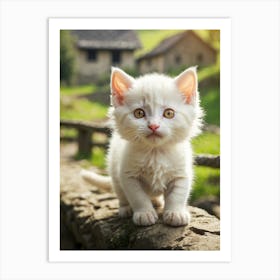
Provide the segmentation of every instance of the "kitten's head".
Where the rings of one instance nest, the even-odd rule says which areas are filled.
[[[152,146],[159,146],[168,143],[175,143],[180,142],[197,134],[201,123],[200,120],[202,113],[199,104],[199,95],[197,87],[197,76],[195,67],[190,67],[175,78],[173,78],[160,74],[148,74],[135,79],[127,74],[119,68],[112,68],[111,83],[112,104],[111,115],[114,121],[116,128],[121,136],[128,141],[142,143]]]

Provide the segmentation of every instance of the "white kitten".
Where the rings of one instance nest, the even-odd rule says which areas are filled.
[[[190,67],[174,79],[164,75],[153,73],[134,79],[119,68],[112,68],[111,80],[112,106],[110,110],[110,115],[115,127],[111,140],[108,156],[108,169],[110,177],[106,178],[84,170],[81,175],[87,180],[100,187],[108,188],[111,184],[118,197],[120,205],[119,214],[122,218],[133,215],[134,224],[146,226],[156,223],[158,216],[152,204],[160,205],[164,199],[163,222],[173,226],[187,225],[191,217],[187,210],[187,202],[191,187],[193,177],[192,162],[192,151],[190,143],[190,138],[199,132],[200,120],[202,113],[199,103],[199,94],[197,88],[197,76],[195,67]]]

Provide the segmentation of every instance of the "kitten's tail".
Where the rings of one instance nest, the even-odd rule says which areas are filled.
[[[86,181],[97,187],[106,191],[111,191],[112,189],[112,182],[110,177],[108,176],[103,176],[87,170],[82,169],[80,173],[81,177]]]

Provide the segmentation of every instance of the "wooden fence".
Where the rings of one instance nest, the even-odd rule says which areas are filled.
[[[78,132],[77,137],[68,137],[62,136],[60,137],[61,141],[74,141],[78,143],[78,150],[79,154],[86,155],[90,155],[93,147],[99,147],[107,149],[108,145],[108,140],[111,134],[111,130],[108,123],[92,123],[81,121],[60,120],[60,127],[63,128],[74,129]],[[205,166],[216,168],[220,168],[220,156],[206,155],[195,155],[194,162],[196,165]],[[97,133],[105,135],[106,140],[101,142],[94,140],[93,135]]]
[[[78,143],[78,149],[79,153],[84,155],[88,155],[90,154],[93,147],[96,146],[104,148],[107,148],[108,143],[108,139],[111,135],[111,131],[108,124],[106,123],[91,123],[79,121],[62,120],[61,119],[60,124],[61,129],[62,127],[76,129],[78,133],[77,138],[73,137],[61,137],[62,142],[63,141],[77,141]],[[105,135],[106,135],[106,141],[99,142],[95,141],[92,141],[93,137],[92,136],[96,133],[101,133]]]

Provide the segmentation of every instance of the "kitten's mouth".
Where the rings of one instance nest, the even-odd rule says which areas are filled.
[[[147,134],[147,138],[151,139],[155,139],[162,138],[162,135],[159,134],[155,132],[152,133],[148,135]]]

